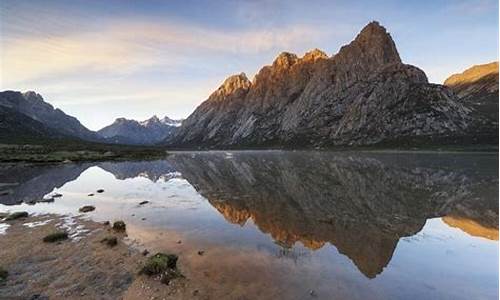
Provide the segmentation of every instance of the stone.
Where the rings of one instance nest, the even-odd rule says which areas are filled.
[[[91,205],[88,205],[84,206],[80,208],[79,207],[79,212],[85,213],[90,212],[95,210],[95,207]]]
[[[43,241],[48,243],[52,243],[68,239],[68,233],[64,231],[57,231],[59,232],[55,232],[48,235],[43,238]]]
[[[16,220],[21,218],[25,218],[29,216],[28,212],[23,211],[21,212],[15,212],[10,214],[6,217],[5,217],[4,221],[9,221]]]
[[[113,229],[114,230],[118,232],[125,232],[126,230],[126,224],[122,221],[121,220],[119,221],[114,222],[112,227]]]

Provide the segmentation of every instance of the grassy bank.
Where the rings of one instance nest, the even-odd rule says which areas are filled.
[[[47,163],[93,161],[111,161],[134,160],[143,160],[160,159],[166,156],[167,154],[164,148],[139,146],[119,145],[79,142],[70,140],[66,141],[60,141],[48,143],[26,144],[0,144],[0,162],[22,162]]]

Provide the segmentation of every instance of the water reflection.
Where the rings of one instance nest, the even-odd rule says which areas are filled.
[[[278,242],[289,247],[299,242],[311,250],[319,249],[327,243],[333,244],[340,252],[348,256],[367,277],[372,278],[379,274],[389,262],[400,238],[413,235],[421,230],[427,219],[444,216],[470,220],[469,226],[477,225],[490,229],[485,237],[489,238],[498,236],[498,209],[496,196],[497,186],[494,168],[478,176],[469,166],[480,167],[467,160],[467,156],[448,156],[431,159],[419,155],[400,157],[393,155],[364,156],[344,154],[295,152],[285,155],[236,153],[231,156],[208,154],[180,155],[170,160],[172,164],[230,223],[243,225],[250,218],[262,232],[269,233]],[[401,166],[398,159],[412,159]],[[486,168],[492,168],[486,161],[480,162]],[[461,162],[464,168],[456,168],[456,162]],[[464,223],[454,222],[455,227]],[[475,230],[480,235],[485,231]]]
[[[468,234],[498,241],[498,181],[497,158],[491,155],[363,154],[316,152],[260,152],[234,152],[229,155],[223,152],[189,153],[172,154],[166,161],[103,163],[95,165],[121,180],[142,177],[154,182],[166,182],[173,178],[183,178],[219,212],[227,222],[243,227],[250,222],[262,232],[271,236],[280,249],[276,256],[296,260],[308,253],[293,247],[298,243],[314,251],[331,244],[342,254],[346,255],[367,278],[375,278],[389,264],[400,239],[419,233],[429,218],[443,217],[445,223]],[[0,170],[0,203],[7,205],[36,201],[54,189],[74,180],[91,164],[34,167],[24,166],[3,166]]]

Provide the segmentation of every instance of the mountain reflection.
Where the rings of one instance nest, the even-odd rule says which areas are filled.
[[[23,202],[32,204],[42,199],[47,194],[51,192],[54,188],[58,188],[70,181],[76,180],[81,173],[91,166],[91,164],[35,165],[23,165],[6,164],[0,166],[0,204],[9,205],[19,204]]]
[[[349,257],[365,276],[372,278],[381,273],[391,259],[400,238],[413,235],[419,232],[429,218],[442,217],[444,222],[471,235],[498,240],[498,161],[494,155],[378,154],[358,154],[323,152],[295,152],[253,151],[228,154],[221,152],[180,153],[171,155],[165,161],[98,163],[98,167],[112,174],[119,180],[141,176],[154,182],[180,176],[187,180],[229,222],[243,226],[249,219],[264,233],[268,234],[284,249],[290,249],[297,241],[312,250],[320,249],[327,244],[335,245],[339,252]],[[55,188],[75,179],[92,164],[31,167],[27,166],[3,166],[0,170],[0,203],[8,205],[40,199]]]
[[[495,169],[490,169],[490,174],[475,175],[474,168],[483,162],[488,169],[488,163],[480,160],[466,161],[473,156],[456,157],[452,156],[432,157],[385,155],[355,155],[313,152],[271,153],[254,153],[238,153],[228,156],[223,153],[181,154],[172,156],[169,161],[229,222],[241,225],[251,219],[262,232],[270,234],[280,244],[291,246],[298,242],[311,249],[319,249],[327,243],[333,244],[341,253],[347,255],[367,277],[372,278],[379,274],[389,262],[400,238],[413,235],[422,229],[427,219],[442,216],[474,220],[467,223],[469,227],[475,225],[489,229],[483,237],[490,238],[498,235],[497,179]],[[457,167],[456,162],[462,162],[462,168]],[[454,227],[465,223],[455,222]],[[472,232],[467,227],[464,232]],[[480,234],[485,231],[475,230]]]

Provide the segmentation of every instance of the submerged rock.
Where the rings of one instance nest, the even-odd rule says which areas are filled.
[[[43,241],[49,243],[51,243],[68,239],[68,233],[64,231],[58,231],[60,232],[55,232],[48,235],[43,238]]]
[[[8,275],[8,271],[1,267],[0,268],[0,282],[5,281],[7,279]]]
[[[25,218],[29,216],[28,212],[23,211],[21,212],[15,212],[11,214],[8,215],[5,219],[5,221],[9,221],[18,219],[23,218]]]
[[[112,236],[109,236],[101,240],[101,243],[104,243],[110,247],[113,247],[117,245],[118,241],[116,237]]]
[[[113,223],[113,230],[114,230],[118,232],[122,232],[126,231],[126,226],[125,222],[120,220],[121,221],[117,221]]]
[[[95,210],[95,207],[90,205],[86,205],[88,206],[84,206],[79,209],[79,212],[84,212],[82,213],[90,212]]]

